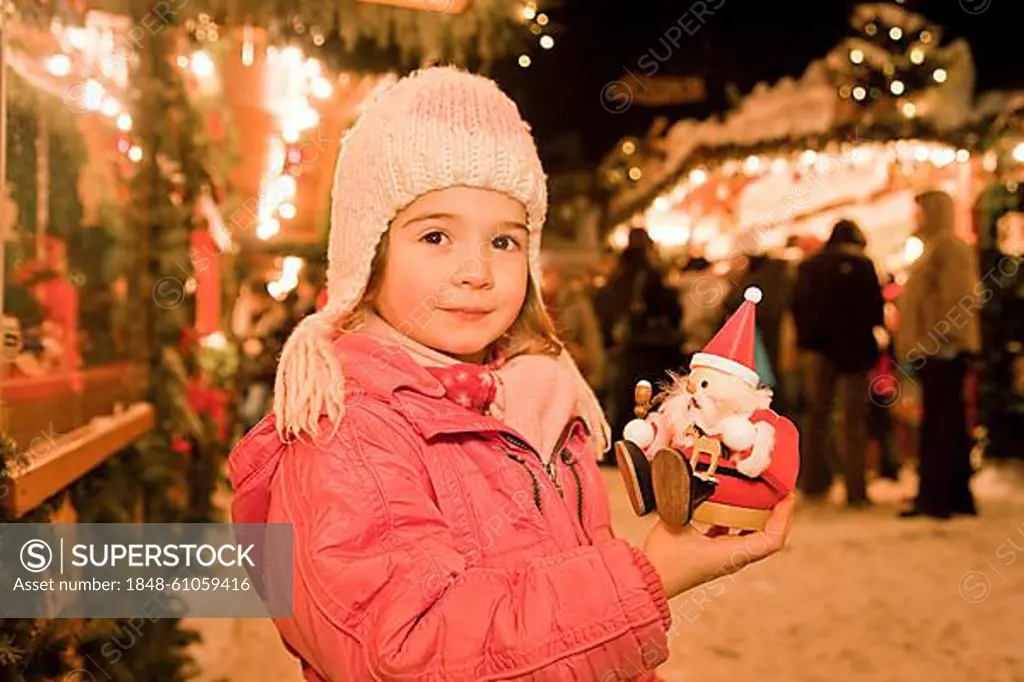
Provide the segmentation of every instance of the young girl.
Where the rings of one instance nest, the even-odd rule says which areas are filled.
[[[667,631],[672,620],[666,599],[778,550],[787,536],[792,504],[781,504],[765,536],[709,538],[691,530],[673,532],[660,523],[649,534],[643,552],[612,536],[608,499],[594,456],[609,447],[609,432],[596,401],[556,338],[539,293],[540,238],[546,210],[546,180],[531,136],[516,107],[490,80],[450,68],[431,68],[403,79],[371,103],[344,141],[336,172],[329,251],[328,304],[298,326],[284,349],[277,376],[274,413],[251,431],[232,453],[233,521],[243,523],[290,523],[294,530],[292,618],[274,620],[288,648],[301,659],[306,680],[595,680],[654,679],[651,670],[667,658]],[[272,561],[266,561],[266,585],[284,584]]]

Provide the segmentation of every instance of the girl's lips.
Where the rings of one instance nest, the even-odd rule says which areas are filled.
[[[489,314],[490,314],[490,311],[477,309],[443,309],[448,313],[456,317],[465,321],[477,321]]]

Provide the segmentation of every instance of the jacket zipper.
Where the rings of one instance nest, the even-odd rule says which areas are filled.
[[[562,461],[568,465],[576,483],[577,495],[577,513],[581,528],[586,533],[583,517],[583,495],[581,479],[580,475],[578,471],[576,462],[571,458],[571,454],[568,449],[561,450]]]
[[[541,463],[559,495],[564,499],[564,491],[559,482],[555,468],[556,459],[560,458],[569,468],[573,475],[577,492],[577,514],[581,529],[586,537],[590,535],[586,532],[583,520],[583,498],[582,483],[576,463],[571,457],[571,453],[564,446],[574,427],[579,417],[573,417],[563,429],[547,463],[544,463],[539,454],[534,448],[514,434],[502,431],[502,437],[509,442],[518,447],[534,454]],[[541,511],[541,502],[539,484],[536,474],[521,456],[511,452],[506,452],[507,456],[525,468],[530,475],[533,486],[535,506]]]
[[[506,453],[507,457],[521,465],[529,475],[532,483],[535,505],[538,510],[542,512],[542,508],[539,484],[536,474],[528,465],[522,457],[516,453],[508,451]]]

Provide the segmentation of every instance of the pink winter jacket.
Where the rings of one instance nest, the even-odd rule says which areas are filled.
[[[231,513],[235,523],[292,523],[294,532],[293,575],[294,617],[274,620],[289,650],[300,658],[307,681],[402,680],[553,680],[603,682],[656,679],[651,671],[667,658],[668,604],[658,576],[643,554],[612,534],[607,492],[587,443],[585,423],[577,417],[566,425],[548,469],[520,436],[494,418],[471,411],[446,398],[441,384],[404,352],[385,351],[372,336],[352,332],[336,343],[346,377],[346,414],[336,436],[319,445],[279,442],[272,415],[256,427],[235,447],[228,464],[235,495]],[[268,583],[273,584],[272,561],[267,563]]]

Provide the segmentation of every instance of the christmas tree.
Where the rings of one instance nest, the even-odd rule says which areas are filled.
[[[925,18],[904,8],[902,2],[862,4],[855,7],[850,22],[856,34],[842,42],[829,54],[827,62],[841,98],[883,117],[896,114],[908,119],[921,115],[921,104],[932,92],[942,88],[949,78],[949,70],[956,55],[948,48],[941,47],[942,29]]]

